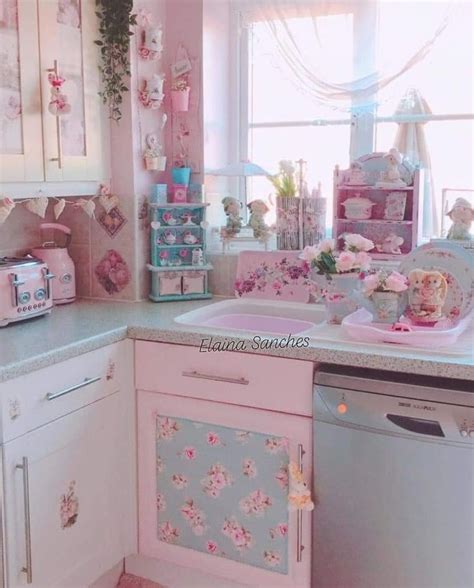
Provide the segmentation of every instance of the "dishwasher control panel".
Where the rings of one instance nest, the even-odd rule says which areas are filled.
[[[474,407],[396,396],[392,396],[317,385],[315,389],[315,419],[336,424],[343,424],[401,435],[407,435],[434,440],[466,444],[474,446]]]

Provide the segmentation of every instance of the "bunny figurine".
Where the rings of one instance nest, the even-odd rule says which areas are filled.
[[[438,319],[442,318],[442,311],[447,295],[447,282],[444,276],[438,271],[425,272],[423,283],[423,287],[421,293],[422,297],[421,310],[427,313],[430,319]]]
[[[382,243],[376,244],[376,250],[381,253],[384,253],[397,255],[401,255],[402,252],[400,248],[403,243],[404,243],[404,239],[394,233],[390,233],[383,241]]]
[[[402,157],[398,150],[392,147],[383,157],[386,164],[386,170],[382,171],[380,175],[380,181],[376,182],[376,187],[383,188],[399,188],[406,187],[406,181],[402,180],[399,167],[402,162]]]
[[[311,493],[303,478],[303,474],[295,463],[291,462],[289,466],[289,488],[288,501],[289,505],[288,507],[290,511],[301,510],[312,511],[314,508],[314,503],[311,497]]]
[[[253,229],[253,234],[256,239],[267,240],[270,234],[270,227],[265,223],[264,216],[269,210],[269,208],[263,200],[258,199],[251,202],[247,205],[250,211],[250,216],[248,225]]]

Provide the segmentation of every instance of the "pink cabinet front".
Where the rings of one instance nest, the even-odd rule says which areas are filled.
[[[301,460],[306,481],[311,480],[311,419],[292,415],[144,391],[138,391],[139,530],[139,554],[183,565],[254,586],[310,587],[311,512],[290,512],[288,508],[288,467],[291,462]]]

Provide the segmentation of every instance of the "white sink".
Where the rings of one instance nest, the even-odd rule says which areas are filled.
[[[220,330],[252,332],[262,334],[285,335],[297,335],[306,334],[325,320],[325,309],[320,305],[262,300],[246,298],[221,301],[181,315],[175,318],[176,323]]]

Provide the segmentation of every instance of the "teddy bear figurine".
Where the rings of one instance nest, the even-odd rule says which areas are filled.
[[[289,511],[301,510],[312,511],[314,508],[314,503],[311,496],[311,493],[303,478],[303,475],[296,463],[292,462],[289,465],[289,482],[288,505]]]
[[[226,225],[222,230],[223,234],[227,237],[232,237],[239,233],[241,229],[242,225],[242,219],[240,216],[240,212],[242,204],[237,198],[229,196],[223,198],[221,202],[223,205],[225,214],[227,218]]]
[[[474,211],[471,204],[464,198],[457,198],[452,208],[446,215],[453,221],[447,235],[447,239],[454,240],[471,240],[472,238],[470,232],[472,222],[474,219]]]
[[[394,233],[390,233],[381,243],[375,245],[376,249],[379,253],[384,253],[388,254],[401,255],[402,252],[400,247],[404,243],[404,239]]]
[[[408,298],[409,306],[412,312],[416,315],[421,311],[421,306],[423,299],[422,291],[424,284],[425,271],[420,269],[414,269],[409,272],[408,277]]]
[[[399,188],[406,187],[406,182],[402,180],[399,167],[402,162],[402,156],[396,148],[392,148],[385,154],[383,158],[386,163],[386,170],[380,173],[380,180],[376,183],[376,187],[381,188]]]
[[[438,271],[425,272],[421,294],[422,296],[421,311],[426,314],[428,319],[438,319],[442,318],[442,311],[447,295],[447,282],[444,276]]]
[[[265,223],[264,216],[269,212],[269,208],[263,200],[258,199],[251,202],[247,205],[250,211],[250,216],[248,225],[253,229],[253,234],[255,238],[263,241],[267,240],[270,234],[270,227]]]

